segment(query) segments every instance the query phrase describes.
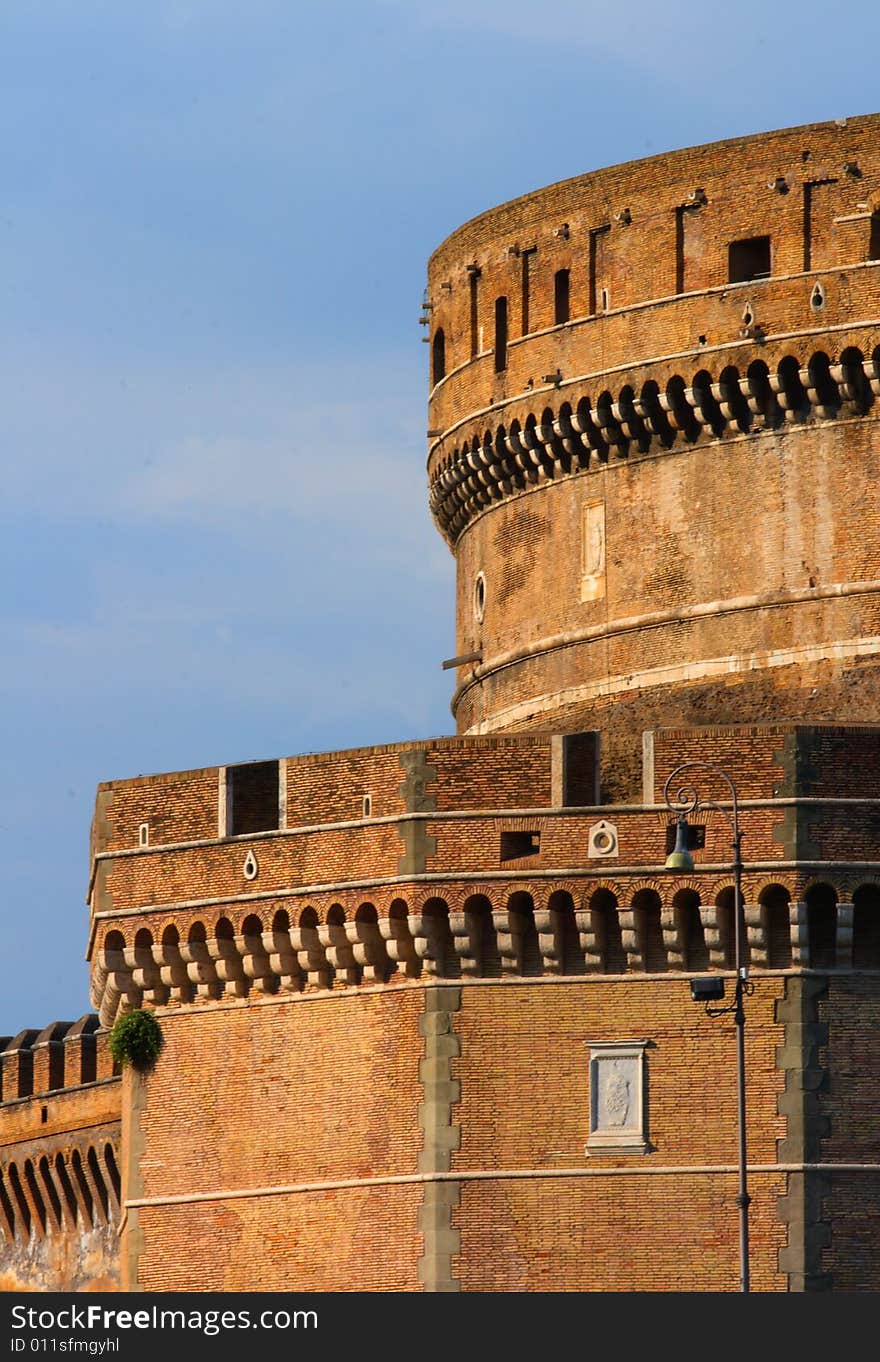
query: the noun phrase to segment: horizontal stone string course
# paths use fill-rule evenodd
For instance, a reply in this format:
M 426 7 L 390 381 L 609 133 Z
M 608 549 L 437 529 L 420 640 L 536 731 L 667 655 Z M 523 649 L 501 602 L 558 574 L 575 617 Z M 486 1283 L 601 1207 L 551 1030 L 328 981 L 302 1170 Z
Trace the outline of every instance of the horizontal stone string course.
M 104 1027 L 110 1027 L 120 1011 L 273 994 L 390 984 L 416 979 L 564 976 L 732 969 L 735 949 L 732 887 L 721 888 L 713 902 L 703 903 L 694 887 L 675 885 L 664 901 L 654 888 L 640 888 L 624 907 L 610 888 L 595 889 L 579 908 L 568 889 L 555 889 L 537 904 L 532 894 L 518 889 L 498 908 L 483 894 L 470 895 L 456 911 L 442 898 L 429 899 L 414 913 L 399 899 L 388 917 L 377 918 L 371 905 L 346 920 L 342 905 L 333 905 L 326 922 L 318 922 L 313 908 L 304 908 L 298 925 L 291 925 L 286 910 L 279 910 L 268 928 L 253 914 L 244 921 L 241 932 L 204 937 L 202 924 L 195 924 L 187 941 L 170 925 L 159 942 L 143 927 L 130 945 L 116 928 L 107 931 L 92 960 L 92 1000 Z M 863 885 L 849 902 L 828 885 L 814 885 L 800 902 L 779 884 L 770 886 L 745 907 L 745 956 L 753 968 L 880 969 L 880 885 Z
M 754 360 L 744 372 L 729 364 L 715 377 L 703 368 L 687 382 L 678 373 L 665 380 L 665 388 L 649 378 L 638 391 L 627 384 L 614 395 L 608 390 L 592 396 L 586 394 L 534 415 L 481 431 L 432 463 L 429 498 L 432 514 L 449 543 L 454 543 L 467 524 L 486 507 L 528 487 L 588 469 L 594 460 L 603 462 L 659 447 L 667 449 L 705 437 L 720 439 L 817 419 L 828 420 L 866 415 L 880 396 L 880 345 L 868 355 L 851 345 L 834 360 L 821 351 L 802 361 L 787 353 L 771 368 L 764 358 Z

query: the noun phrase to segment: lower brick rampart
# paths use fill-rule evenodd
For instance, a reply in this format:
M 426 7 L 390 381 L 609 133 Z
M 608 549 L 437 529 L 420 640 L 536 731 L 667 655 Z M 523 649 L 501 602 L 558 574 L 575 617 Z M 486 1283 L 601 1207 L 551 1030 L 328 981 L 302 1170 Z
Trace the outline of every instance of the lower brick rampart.
M 735 1038 L 731 1017 L 710 1018 L 692 1001 L 685 978 L 638 977 L 414 982 L 398 987 L 159 1012 L 167 1044 L 126 1118 L 137 1160 L 122 1239 L 129 1290 L 219 1290 L 392 1291 L 713 1291 L 738 1289 Z M 876 1289 L 880 1279 L 866 1253 L 838 1263 L 837 1250 L 874 1231 L 855 1189 L 871 1187 L 880 1173 L 839 1120 L 833 1172 L 827 1142 L 800 1143 L 803 1124 L 785 1094 L 810 1082 L 813 1042 L 803 1036 L 794 990 L 824 997 L 826 976 L 757 972 L 747 1006 L 748 1139 L 752 1289 L 768 1292 L 811 1289 L 802 1269 L 826 1233 L 823 1270 L 835 1286 L 840 1272 L 859 1289 Z M 637 1040 L 645 1044 L 647 1152 L 587 1153 L 591 1127 L 590 1058 L 598 1046 Z M 827 1030 L 846 1072 L 852 1055 L 846 1009 L 837 1031 L 831 1003 Z M 860 976 L 855 991 L 876 1005 L 880 975 Z M 817 1207 L 808 1189 L 824 1180 L 835 1190 Z M 851 982 L 839 975 L 831 987 L 847 999 Z M 826 1109 L 834 1071 L 815 1100 Z

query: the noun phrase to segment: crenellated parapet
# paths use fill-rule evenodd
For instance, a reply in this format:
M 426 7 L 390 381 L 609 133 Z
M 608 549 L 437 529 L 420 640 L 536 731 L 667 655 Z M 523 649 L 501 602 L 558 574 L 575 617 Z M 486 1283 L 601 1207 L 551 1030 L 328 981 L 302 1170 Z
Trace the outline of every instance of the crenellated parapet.
M 119 1284 L 117 1235 L 120 1218 L 120 1081 L 109 1052 L 107 1034 L 93 1012 L 73 1022 L 55 1022 L 39 1030 L 30 1028 L 0 1040 L 0 1290 L 113 1290 Z
M 89 1012 L 74 1022 L 54 1022 L 40 1030 L 25 1028 L 13 1037 L 0 1037 L 0 1105 L 55 1094 L 68 1089 L 76 1089 L 114 1077 L 116 1072 L 108 1048 L 106 1031 L 101 1029 L 98 1015 Z

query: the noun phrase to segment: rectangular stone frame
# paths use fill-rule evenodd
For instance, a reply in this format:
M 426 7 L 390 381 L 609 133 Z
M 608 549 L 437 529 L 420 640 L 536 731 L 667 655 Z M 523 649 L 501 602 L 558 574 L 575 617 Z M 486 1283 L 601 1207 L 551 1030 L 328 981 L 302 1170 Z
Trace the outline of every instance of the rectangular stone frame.
M 649 1149 L 645 1095 L 645 1051 L 649 1042 L 643 1039 L 622 1041 L 588 1041 L 589 1061 L 589 1136 L 583 1152 L 588 1156 L 615 1154 L 645 1154 Z

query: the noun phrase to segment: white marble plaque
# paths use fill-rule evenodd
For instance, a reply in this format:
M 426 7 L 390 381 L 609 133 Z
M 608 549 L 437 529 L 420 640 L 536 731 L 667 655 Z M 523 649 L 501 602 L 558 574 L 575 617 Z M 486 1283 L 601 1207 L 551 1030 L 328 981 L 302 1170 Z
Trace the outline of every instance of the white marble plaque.
M 605 596 L 605 506 L 602 500 L 583 504 L 582 533 L 581 588 L 580 595 L 581 601 L 600 599 Z
M 648 1148 L 645 1114 L 644 1087 L 645 1041 L 629 1042 L 590 1042 L 590 1113 L 589 1136 L 585 1150 L 586 1154 L 645 1153 Z

